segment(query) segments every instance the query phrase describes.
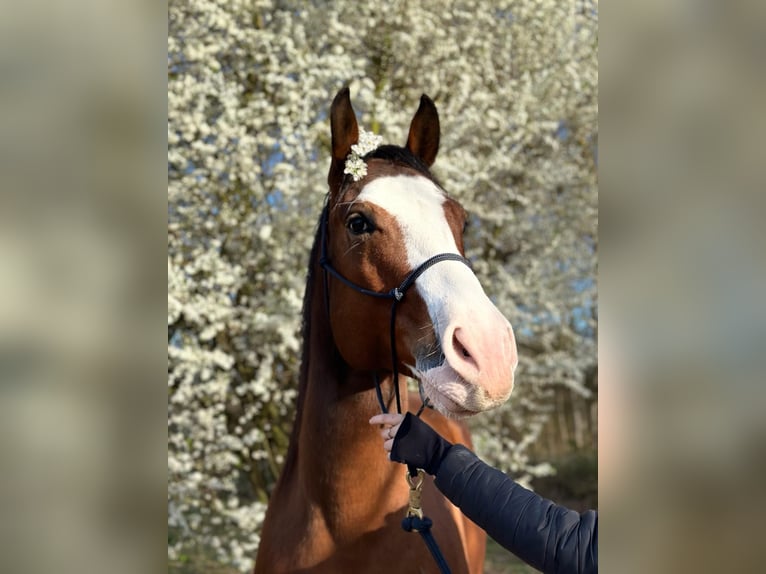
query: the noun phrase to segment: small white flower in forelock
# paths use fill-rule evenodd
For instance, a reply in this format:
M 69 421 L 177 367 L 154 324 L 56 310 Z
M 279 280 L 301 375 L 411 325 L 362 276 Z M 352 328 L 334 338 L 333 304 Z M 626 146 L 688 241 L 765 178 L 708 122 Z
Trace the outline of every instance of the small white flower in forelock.
M 354 181 L 358 181 L 364 177 L 367 173 L 367 166 L 359 155 L 351 153 L 346 161 L 345 166 L 344 173 L 352 175 Z
M 362 157 L 368 153 L 378 148 L 382 143 L 383 137 L 360 128 L 358 142 L 351 147 L 352 152 L 356 153 L 360 157 Z
M 358 181 L 364 177 L 367 173 L 367 167 L 362 157 L 368 153 L 378 148 L 382 143 L 382 137 L 371 132 L 368 132 L 362 128 L 359 128 L 359 135 L 358 142 L 351 147 L 351 151 L 348 156 L 345 163 L 344 173 L 351 175 L 354 181 Z

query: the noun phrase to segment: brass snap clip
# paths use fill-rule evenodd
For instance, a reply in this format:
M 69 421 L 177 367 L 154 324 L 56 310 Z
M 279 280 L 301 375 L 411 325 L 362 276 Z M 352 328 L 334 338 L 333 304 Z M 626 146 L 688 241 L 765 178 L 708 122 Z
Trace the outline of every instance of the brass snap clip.
M 407 514 L 407 517 L 416 517 L 422 520 L 423 514 L 421 503 L 422 497 L 422 489 L 425 473 L 423 469 L 418 469 L 416 478 L 413 478 L 407 470 L 406 474 L 406 479 L 410 489 L 409 492 L 409 502 Z

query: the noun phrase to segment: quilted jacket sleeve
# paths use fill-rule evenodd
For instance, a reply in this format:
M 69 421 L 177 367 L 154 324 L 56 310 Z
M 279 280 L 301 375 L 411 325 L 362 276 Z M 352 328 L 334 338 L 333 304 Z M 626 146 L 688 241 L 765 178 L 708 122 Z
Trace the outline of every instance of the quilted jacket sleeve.
M 507 475 L 481 461 L 473 452 L 461 445 L 453 445 L 446 451 L 436 474 L 435 481 L 438 488 L 465 514 L 501 545 L 529 564 L 547 574 L 591 574 L 597 572 L 597 511 L 588 511 L 581 514 L 558 505 L 522 487 Z

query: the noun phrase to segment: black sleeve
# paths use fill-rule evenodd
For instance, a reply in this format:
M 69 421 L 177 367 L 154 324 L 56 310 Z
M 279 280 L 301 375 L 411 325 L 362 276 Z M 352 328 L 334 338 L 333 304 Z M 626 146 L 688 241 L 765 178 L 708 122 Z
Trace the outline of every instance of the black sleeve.
M 461 445 L 454 445 L 444 454 L 435 479 L 437 487 L 468 517 L 481 527 L 501 545 L 526 562 L 546 574 L 597 574 L 597 511 L 588 511 L 581 514 L 558 505 L 522 487 L 505 474 L 481 461 L 473 452 Z

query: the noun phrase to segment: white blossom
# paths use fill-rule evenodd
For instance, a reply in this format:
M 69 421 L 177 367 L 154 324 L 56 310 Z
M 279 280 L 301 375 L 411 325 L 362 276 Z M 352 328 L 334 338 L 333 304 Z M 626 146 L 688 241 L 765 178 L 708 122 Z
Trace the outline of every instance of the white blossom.
M 367 175 L 367 167 L 363 157 L 378 148 L 381 144 L 383 140 L 382 136 L 379 136 L 367 131 L 360 127 L 359 132 L 358 142 L 351 146 L 351 150 L 345 162 L 344 174 L 351 174 L 354 181 L 358 181 Z

